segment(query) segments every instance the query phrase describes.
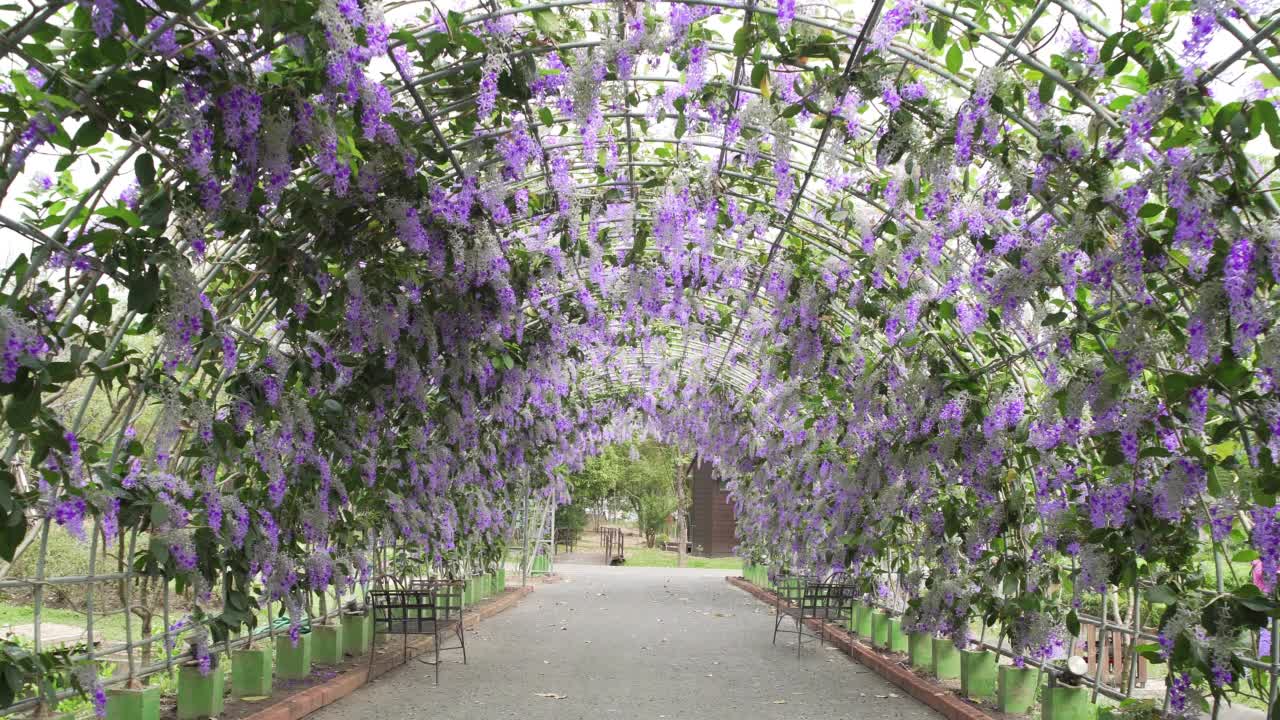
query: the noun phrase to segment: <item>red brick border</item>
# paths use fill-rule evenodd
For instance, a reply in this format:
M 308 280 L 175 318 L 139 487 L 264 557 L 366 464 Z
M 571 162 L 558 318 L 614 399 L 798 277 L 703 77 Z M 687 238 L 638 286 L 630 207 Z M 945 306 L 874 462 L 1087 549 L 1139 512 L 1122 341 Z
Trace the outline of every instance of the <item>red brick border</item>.
M 988 712 L 958 696 L 948 688 L 914 673 L 896 656 L 881 653 L 862 643 L 841 626 L 812 617 L 804 622 L 814 630 L 823 632 L 828 642 L 842 650 L 857 662 L 870 669 L 950 720 L 996 720 Z M 771 605 L 776 602 L 776 594 L 758 587 L 743 578 L 725 577 L 728 583 Z
M 402 665 L 403 655 L 394 647 L 389 645 L 386 659 L 373 663 L 372 672 L 368 663 L 344 672 L 323 683 L 298 692 L 292 695 L 273 700 L 272 704 L 248 716 L 245 720 L 299 720 L 307 715 L 351 694 L 371 680 Z M 481 604 L 465 616 L 465 627 L 473 630 L 481 621 L 492 617 L 511 608 L 533 591 L 532 585 L 512 589 L 493 599 Z M 429 636 L 411 640 L 408 646 L 408 660 L 416 657 L 431 649 L 433 640 Z

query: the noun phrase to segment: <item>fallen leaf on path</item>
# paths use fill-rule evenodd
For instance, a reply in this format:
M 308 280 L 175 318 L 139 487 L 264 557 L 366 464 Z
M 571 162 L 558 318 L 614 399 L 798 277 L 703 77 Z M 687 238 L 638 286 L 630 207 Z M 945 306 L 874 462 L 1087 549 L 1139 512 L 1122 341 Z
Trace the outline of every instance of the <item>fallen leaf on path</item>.
M 536 696 L 550 699 L 554 699 L 559 700 L 567 698 L 567 695 L 560 694 L 554 693 L 534 693 Z
M 773 700 L 773 704 L 786 704 L 787 701 L 784 699 Z

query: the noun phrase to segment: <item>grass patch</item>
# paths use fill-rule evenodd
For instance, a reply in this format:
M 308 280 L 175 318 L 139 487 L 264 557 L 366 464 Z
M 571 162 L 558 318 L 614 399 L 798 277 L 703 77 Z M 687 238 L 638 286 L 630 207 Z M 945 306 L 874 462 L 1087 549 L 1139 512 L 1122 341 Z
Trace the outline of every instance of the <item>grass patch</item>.
M 117 611 L 104 615 L 94 614 L 94 635 L 110 642 L 122 642 L 125 638 L 125 620 L 122 612 Z M 35 611 L 31 605 L 0 603 L 0 633 L 6 633 L 10 626 L 23 625 L 32 623 Z M 87 624 L 87 615 L 73 610 L 44 607 L 41 612 L 41 623 L 54 623 L 84 628 Z M 135 618 L 135 633 L 140 622 Z
M 625 566 L 640 567 L 677 567 L 678 556 L 676 552 L 642 547 L 627 547 Z M 736 557 L 719 557 L 711 558 L 689 555 L 687 566 L 691 568 L 712 569 L 741 570 L 742 566 L 741 559 Z

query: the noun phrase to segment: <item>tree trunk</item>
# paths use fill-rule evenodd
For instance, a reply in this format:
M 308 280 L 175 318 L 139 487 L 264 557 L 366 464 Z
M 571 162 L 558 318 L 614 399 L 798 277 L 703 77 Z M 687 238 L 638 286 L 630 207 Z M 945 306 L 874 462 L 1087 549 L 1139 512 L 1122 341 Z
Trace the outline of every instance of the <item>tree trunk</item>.
M 678 553 L 678 567 L 687 567 L 688 528 L 686 511 L 685 490 L 687 470 L 686 464 L 677 456 L 676 488 L 677 508 L 676 512 Z

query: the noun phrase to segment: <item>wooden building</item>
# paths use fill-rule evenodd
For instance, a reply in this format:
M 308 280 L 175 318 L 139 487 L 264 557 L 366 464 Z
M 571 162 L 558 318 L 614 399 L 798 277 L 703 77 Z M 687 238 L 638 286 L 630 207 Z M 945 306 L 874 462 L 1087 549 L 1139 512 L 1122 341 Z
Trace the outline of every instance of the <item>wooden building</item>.
M 689 521 L 689 541 L 694 554 L 706 556 L 720 556 L 731 555 L 737 543 L 736 530 L 736 517 L 727 492 L 714 477 L 711 465 L 699 462 L 694 466 L 691 481 L 692 498 Z

